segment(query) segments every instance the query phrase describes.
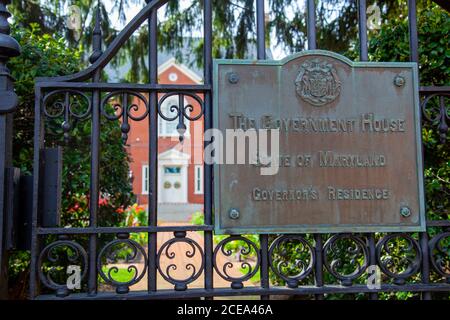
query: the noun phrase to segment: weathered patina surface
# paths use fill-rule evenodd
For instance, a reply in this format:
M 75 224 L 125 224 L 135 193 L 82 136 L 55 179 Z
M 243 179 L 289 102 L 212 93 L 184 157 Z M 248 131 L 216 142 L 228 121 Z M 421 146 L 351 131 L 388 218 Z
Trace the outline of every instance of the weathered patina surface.
M 424 205 L 420 132 L 420 120 L 416 63 L 354 63 L 341 56 L 323 51 L 312 51 L 307 54 L 300 54 L 278 61 L 216 60 L 214 67 L 214 126 L 225 133 L 225 129 L 280 129 L 280 168 L 276 175 L 260 175 L 260 166 L 252 164 L 227 164 L 215 165 L 215 230 L 221 233 L 333 232 L 356 231 L 424 231 Z

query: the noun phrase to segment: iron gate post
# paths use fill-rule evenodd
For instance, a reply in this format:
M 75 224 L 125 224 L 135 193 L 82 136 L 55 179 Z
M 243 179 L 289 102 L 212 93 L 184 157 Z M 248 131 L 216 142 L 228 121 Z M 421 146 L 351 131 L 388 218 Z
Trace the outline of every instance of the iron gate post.
M 7 274 L 8 258 L 7 250 L 5 245 L 6 235 L 6 216 L 7 218 L 5 195 L 6 190 L 5 186 L 6 182 L 6 168 L 12 167 L 12 150 L 13 128 L 13 115 L 18 103 L 18 98 L 13 89 L 13 80 L 6 65 L 9 59 L 20 54 L 20 47 L 17 41 L 10 36 L 10 27 L 7 20 L 10 14 L 5 7 L 10 4 L 11 0 L 0 0 L 0 190 L 0 299 L 6 299 L 8 295 L 8 278 Z

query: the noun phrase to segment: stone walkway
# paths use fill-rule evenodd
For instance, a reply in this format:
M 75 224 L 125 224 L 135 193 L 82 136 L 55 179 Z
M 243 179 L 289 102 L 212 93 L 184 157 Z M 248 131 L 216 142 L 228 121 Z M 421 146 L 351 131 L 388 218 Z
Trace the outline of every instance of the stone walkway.
M 192 276 L 193 272 L 193 265 L 195 268 L 196 272 L 201 268 L 201 257 L 200 252 L 197 248 L 194 257 L 189 257 L 188 253 L 192 252 L 192 247 L 188 244 L 184 242 L 178 242 L 170 246 L 169 250 L 164 250 L 161 260 L 160 268 L 165 272 L 169 272 L 172 278 L 179 280 L 186 279 Z M 221 269 L 228 261 L 234 264 L 233 268 L 229 270 L 229 274 L 234 277 L 240 277 L 244 275 L 239 269 L 241 263 L 234 257 L 227 257 L 220 254 L 217 259 L 218 265 Z M 163 244 L 174 237 L 173 232 L 160 232 L 157 238 L 157 250 L 159 250 Z M 213 279 L 215 288 L 229 288 L 231 283 L 225 280 L 214 271 Z M 174 285 L 165 280 L 159 271 L 157 277 L 157 285 L 158 289 L 173 289 Z M 199 232 L 187 232 L 187 237 L 198 243 L 203 251 L 203 235 Z M 131 291 L 136 291 L 147 290 L 147 273 L 141 280 L 130 288 Z M 188 288 L 204 288 L 204 277 L 203 272 L 197 279 L 188 285 Z M 145 265 L 142 262 L 134 263 L 140 273 Z M 160 225 L 168 225 L 172 226 L 179 225 L 186 225 L 186 223 L 172 223 L 160 223 Z M 113 264 L 119 268 L 126 269 L 129 265 L 127 264 Z M 255 285 L 249 281 L 243 283 L 247 287 Z M 108 265 L 109 268 L 114 265 Z

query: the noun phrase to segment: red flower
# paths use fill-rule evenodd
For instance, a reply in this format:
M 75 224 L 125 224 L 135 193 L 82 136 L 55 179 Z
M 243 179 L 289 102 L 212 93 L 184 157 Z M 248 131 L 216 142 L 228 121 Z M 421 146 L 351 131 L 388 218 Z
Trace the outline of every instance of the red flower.
M 116 212 L 120 214 L 124 213 L 124 211 L 123 207 L 118 207 L 120 208 L 116 209 Z
M 108 200 L 105 198 L 100 198 L 99 201 L 99 206 L 106 206 L 108 204 Z

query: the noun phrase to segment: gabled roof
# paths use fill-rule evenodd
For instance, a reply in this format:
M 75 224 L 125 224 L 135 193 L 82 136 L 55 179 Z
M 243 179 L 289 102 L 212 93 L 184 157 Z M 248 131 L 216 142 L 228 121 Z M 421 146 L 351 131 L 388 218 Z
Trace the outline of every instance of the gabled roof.
M 163 73 L 171 67 L 173 66 L 183 73 L 196 83 L 198 84 L 202 83 L 202 78 L 189 68 L 183 64 L 181 64 L 177 63 L 175 58 L 173 57 L 158 66 L 158 73 L 159 75 Z
M 186 153 L 184 153 L 173 148 L 172 148 L 163 152 L 158 155 L 158 160 L 188 160 L 190 159 L 190 155 Z

